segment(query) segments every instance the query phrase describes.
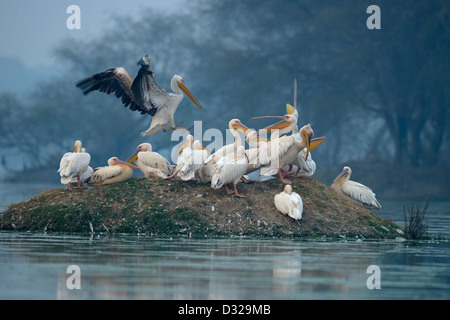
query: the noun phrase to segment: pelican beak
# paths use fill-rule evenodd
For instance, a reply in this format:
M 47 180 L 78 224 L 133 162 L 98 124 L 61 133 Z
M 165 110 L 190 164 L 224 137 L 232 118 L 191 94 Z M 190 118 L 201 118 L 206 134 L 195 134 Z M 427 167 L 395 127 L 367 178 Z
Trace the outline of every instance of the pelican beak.
M 187 139 L 180 147 L 177 151 L 177 154 L 180 154 L 184 148 L 186 148 L 188 144 L 188 143 Z
M 262 116 L 260 117 L 254 117 L 251 119 L 261 119 L 270 118 L 283 119 L 283 120 L 259 130 L 258 133 L 259 136 L 260 132 L 261 131 L 265 130 L 266 132 L 270 132 L 274 130 L 286 128 L 292 124 L 284 120 L 285 118 L 281 116 Z
M 177 83 L 180 88 L 191 100 L 195 105 L 202 110 L 202 107 L 200 103 L 197 99 L 190 91 L 182 82 L 177 81 Z
M 133 165 L 129 162 L 127 161 L 123 161 L 118 159 L 118 161 L 117 159 L 113 165 L 117 165 L 121 164 L 126 165 L 133 169 L 139 169 L 139 168 Z
M 345 176 L 349 173 L 347 171 L 343 170 L 335 179 L 333 182 L 333 183 L 337 182 L 340 178 Z
M 131 163 L 137 159 L 138 155 L 138 153 L 141 151 L 139 150 L 137 151 L 126 160 L 126 162 L 131 164 Z
M 308 158 L 309 152 L 317 148 L 320 144 L 326 140 L 326 138 L 325 136 L 312 139 L 308 135 L 307 140 L 307 144 L 306 148 L 307 148 L 305 159 L 307 160 Z
M 77 148 L 76 145 L 73 151 L 73 153 L 76 153 L 77 152 Z
M 291 106 L 293 105 L 287 104 L 286 103 L 286 108 L 287 114 L 292 115 L 295 110 L 295 107 Z
M 211 155 L 211 152 L 206 146 L 202 145 L 202 150 L 206 150 L 209 155 Z
M 233 124 L 232 126 L 233 128 L 245 134 L 249 131 L 249 128 L 240 122 L 236 124 Z

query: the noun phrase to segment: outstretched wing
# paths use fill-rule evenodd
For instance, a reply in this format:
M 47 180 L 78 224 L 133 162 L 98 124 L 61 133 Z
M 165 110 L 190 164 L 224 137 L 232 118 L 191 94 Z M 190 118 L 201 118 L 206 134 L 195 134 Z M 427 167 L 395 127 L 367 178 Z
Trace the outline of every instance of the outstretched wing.
M 142 66 L 139 71 L 138 74 L 132 84 L 131 89 L 134 95 L 136 103 L 140 108 L 141 113 L 148 113 L 153 116 L 155 113 L 165 105 L 169 97 L 168 93 L 157 84 L 154 80 L 153 73 L 149 66 Z
M 114 93 L 117 98 L 120 98 L 125 107 L 129 106 L 132 111 L 138 110 L 142 112 L 140 105 L 136 102 L 136 98 L 132 90 L 133 78 L 127 71 L 127 70 L 121 67 L 112 68 L 94 75 L 78 82 L 76 86 L 82 90 L 85 95 L 96 90 L 109 94 Z

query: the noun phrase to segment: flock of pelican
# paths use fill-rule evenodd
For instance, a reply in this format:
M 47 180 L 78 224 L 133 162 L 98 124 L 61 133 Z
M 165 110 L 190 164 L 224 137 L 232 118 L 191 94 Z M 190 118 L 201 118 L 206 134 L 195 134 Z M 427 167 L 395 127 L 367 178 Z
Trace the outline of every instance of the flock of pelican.
M 326 137 L 313 138 L 314 132 L 309 123 L 298 129 L 298 113 L 296 104 L 297 84 L 294 80 L 294 105 L 287 104 L 285 116 L 272 116 L 256 117 L 252 119 L 277 118 L 278 122 L 258 130 L 250 129 L 238 119 L 229 120 L 228 128 L 233 136 L 235 142 L 223 146 L 211 154 L 199 140 L 195 140 L 191 134 L 187 135 L 178 151 L 177 163 L 173 165 L 159 153 L 153 151 L 150 143 L 143 143 L 138 146 L 133 154 L 124 161 L 114 156 L 107 161 L 107 166 L 93 169 L 89 166 L 90 156 L 83 147 L 81 141 L 77 139 L 73 152 L 65 153 L 60 162 L 61 183 L 70 188 L 93 187 L 125 181 L 133 177 L 133 169 L 140 169 L 146 178 L 193 180 L 210 184 L 213 189 L 225 188 L 226 193 L 238 197 L 246 197 L 238 192 L 237 187 L 238 182 L 250 182 L 247 175 L 258 170 L 260 176 L 276 177 L 286 185 L 283 191 L 275 196 L 274 203 L 278 211 L 295 219 L 302 219 L 303 203 L 300 195 L 293 191 L 288 176 L 312 176 L 317 168 L 310 153 L 324 141 Z M 86 94 L 97 90 L 108 94 L 113 93 L 120 99 L 125 107 L 152 116 L 151 126 L 141 135 L 151 135 L 160 130 L 166 131 L 178 129 L 182 124 L 175 125 L 174 114 L 183 98 L 183 92 L 201 109 L 201 105 L 192 93 L 186 87 L 182 78 L 176 74 L 171 81 L 172 94 L 167 92 L 158 86 L 154 80 L 151 65 L 151 57 L 146 55 L 137 62 L 140 68 L 135 79 L 122 67 L 112 68 L 94 75 L 75 84 Z M 331 186 L 337 193 L 370 208 L 381 208 L 371 189 L 359 183 L 350 181 L 351 169 L 345 166 Z M 245 134 L 245 140 L 250 147 L 246 150 L 240 134 Z

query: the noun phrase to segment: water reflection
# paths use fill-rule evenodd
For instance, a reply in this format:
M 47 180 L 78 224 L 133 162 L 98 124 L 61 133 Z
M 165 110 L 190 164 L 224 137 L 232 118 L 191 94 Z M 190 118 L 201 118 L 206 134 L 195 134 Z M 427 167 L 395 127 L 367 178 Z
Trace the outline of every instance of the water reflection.
M 310 242 L 287 240 L 211 239 L 160 239 L 132 236 L 100 237 L 66 236 L 0 232 L 0 299 L 155 299 L 224 299 L 364 299 L 426 297 L 425 299 L 447 299 L 449 295 L 449 244 L 445 242 L 434 243 L 358 242 Z M 379 265 L 382 271 L 382 290 L 368 290 L 366 286 L 366 268 L 373 264 Z M 79 265 L 81 272 L 81 290 L 69 290 L 65 284 L 68 278 L 67 267 L 72 264 Z

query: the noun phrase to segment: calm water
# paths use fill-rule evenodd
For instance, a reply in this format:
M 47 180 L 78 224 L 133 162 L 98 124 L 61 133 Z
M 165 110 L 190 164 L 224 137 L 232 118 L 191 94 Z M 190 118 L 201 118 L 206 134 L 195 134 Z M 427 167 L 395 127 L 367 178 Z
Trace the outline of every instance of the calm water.
M 240 239 L 189 239 L 179 238 L 169 239 L 146 236 L 65 235 L 0 232 L 0 299 L 226 299 L 246 300 L 251 299 L 450 299 L 450 243 L 446 241 L 350 241 L 316 242 L 285 239 L 262 240 Z M 432 203 L 428 220 L 431 235 L 450 236 L 449 203 Z M 401 223 L 401 202 L 383 202 L 384 210 L 379 214 Z M 379 265 L 381 289 L 369 290 L 366 284 L 369 275 L 366 269 L 371 265 Z M 71 274 L 66 271 L 69 265 L 77 265 L 80 269 L 81 290 L 67 288 L 67 280 Z M 8 191 L 18 197 L 19 192 L 13 193 L 13 186 L 9 186 Z

